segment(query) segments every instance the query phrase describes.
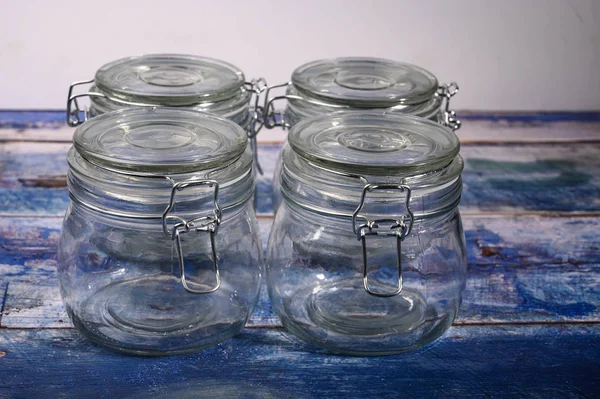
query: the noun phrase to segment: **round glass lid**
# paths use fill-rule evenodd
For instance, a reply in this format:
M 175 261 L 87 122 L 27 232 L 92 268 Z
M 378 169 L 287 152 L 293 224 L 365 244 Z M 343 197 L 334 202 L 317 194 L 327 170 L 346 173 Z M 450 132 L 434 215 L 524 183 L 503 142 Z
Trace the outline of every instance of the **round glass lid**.
M 126 101 L 152 105 L 173 106 L 190 105 L 200 103 L 221 101 L 232 97 L 240 90 L 245 80 L 243 73 L 234 66 L 219 60 L 188 55 L 157 54 L 159 55 L 146 55 L 121 59 L 102 66 L 95 74 L 95 83 L 99 90 L 108 96 Z
M 371 174 L 384 175 L 395 173 L 419 174 L 438 169 L 450 163 L 459 153 L 459 141 L 456 135 L 448 128 L 426 119 L 408 115 L 397 115 L 380 111 L 344 111 L 309 119 L 305 119 L 294 126 L 289 133 L 288 141 L 293 150 L 301 156 L 336 169 L 343 169 L 362 175 L 367 168 Z
M 368 107 L 389 107 L 400 104 L 417 104 L 425 102 L 434 95 L 438 87 L 438 82 L 435 76 L 426 70 L 410 64 L 375 58 L 339 58 L 328 60 L 319 60 L 304 65 L 296 69 L 292 76 L 292 82 L 298 89 L 311 95 L 321 97 L 339 103 L 353 106 Z
M 116 111 L 95 117 L 78 127 L 74 134 L 74 148 L 89 161 L 109 169 L 120 169 L 139 172 L 178 173 L 197 171 L 231 163 L 245 151 L 247 143 L 247 137 L 243 129 L 233 122 L 212 115 L 189 110 L 169 108 L 138 108 Z

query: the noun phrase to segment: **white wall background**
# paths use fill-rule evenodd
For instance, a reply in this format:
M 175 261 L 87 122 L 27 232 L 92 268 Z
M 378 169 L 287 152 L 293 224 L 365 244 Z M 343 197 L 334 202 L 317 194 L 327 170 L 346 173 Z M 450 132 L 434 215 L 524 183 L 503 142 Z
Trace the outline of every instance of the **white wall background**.
M 97 68 L 106 62 L 129 55 L 162 52 L 191 53 L 223 59 L 240 67 L 248 77 L 265 76 L 270 83 L 286 81 L 295 67 L 314 59 L 349 55 L 376 56 L 416 63 L 434 72 L 441 81 L 457 80 L 462 89 L 454 104 L 457 109 L 488 110 L 600 110 L 600 0 L 363 0 L 270 0 L 234 1 L 154 0 L 36 1 L 0 0 L 0 109 L 62 109 L 65 105 L 68 86 L 74 80 L 92 78 Z

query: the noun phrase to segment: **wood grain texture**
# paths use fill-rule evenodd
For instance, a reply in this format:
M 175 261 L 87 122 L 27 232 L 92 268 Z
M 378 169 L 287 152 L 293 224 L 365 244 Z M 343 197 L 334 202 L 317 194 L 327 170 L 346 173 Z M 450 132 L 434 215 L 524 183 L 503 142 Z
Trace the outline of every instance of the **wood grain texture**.
M 144 358 L 120 355 L 95 346 L 72 330 L 0 330 L 0 397 L 123 397 L 140 398 L 149 396 L 187 398 L 245 397 L 252 398 L 318 398 L 335 397 L 420 398 L 424 397 L 453 398 L 465 396 L 477 398 L 534 398 L 559 397 L 596 398 L 600 389 L 600 326 L 521 326 L 487 327 L 452 327 L 438 343 L 415 353 L 383 357 L 365 358 L 328 355 L 285 335 L 282 330 L 247 329 L 229 341 L 196 354 L 157 358 Z
M 457 324 L 565 323 L 570 322 L 600 323 L 600 217 L 547 218 L 539 217 L 480 217 L 468 215 L 463 218 L 466 238 L 469 267 L 467 285 Z M 0 218 L 0 280 L 9 283 L 0 328 L 70 328 L 59 294 L 55 258 L 61 222 L 61 218 Z M 263 288 L 258 304 L 248 323 L 252 327 L 280 325 Z M 259 218 L 263 246 L 266 248 L 271 218 Z
M 535 143 L 553 141 L 600 141 L 600 112 L 563 112 L 541 113 L 492 113 L 463 111 L 458 113 L 459 117 L 463 123 L 457 134 L 463 143 L 484 143 L 489 142 L 500 143 Z M 65 125 L 65 111 L 0 111 L 0 141 L 71 142 L 74 129 Z M 263 129 L 258 136 L 258 141 L 264 143 L 282 143 L 285 139 L 287 133 L 278 128 L 270 130 Z
M 466 212 L 600 212 L 600 143 L 579 144 L 476 146 L 462 146 L 461 153 L 465 160 L 463 175 L 464 188 L 461 209 Z M 68 203 L 67 189 L 61 182 L 67 171 L 65 156 L 68 145 L 52 143 L 0 143 L 0 215 L 45 215 L 62 216 Z M 276 158 L 280 150 L 280 145 L 261 145 L 259 149 L 264 175 L 257 180 L 258 212 L 267 214 L 272 212 L 271 181 Z
M 58 243 L 62 218 L 0 218 L 0 291 L 3 305 L 0 317 L 0 328 L 73 328 L 61 300 L 56 272 L 56 250 Z M 248 326 L 255 327 L 277 325 L 279 322 L 270 305 L 266 291 L 263 286 L 257 307 L 248 322 Z M 271 218 L 258 218 L 262 241 L 266 247 L 271 222 Z
M 459 132 L 465 164 L 462 208 L 468 254 L 468 280 L 459 317 L 444 338 L 429 348 L 405 355 L 375 358 L 331 356 L 285 335 L 263 289 L 257 307 L 242 334 L 202 353 L 164 358 L 142 358 L 120 355 L 90 344 L 72 328 L 59 296 L 55 256 L 62 216 L 68 203 L 65 156 L 74 129 L 64 127 L 62 111 L 38 119 L 22 113 L 11 120 L 0 110 L 0 398 L 63 397 L 297 397 L 302 398 L 341 397 L 463 397 L 490 398 L 600 397 L 600 113 L 592 113 L 583 120 L 572 120 L 570 115 L 470 116 Z M 257 181 L 258 211 L 271 213 L 271 176 L 280 145 L 260 145 L 259 154 L 266 174 Z M 260 135 L 259 140 L 281 142 L 286 134 L 276 130 Z M 267 240 L 271 218 L 259 217 L 263 243 Z M 534 145 L 514 145 L 506 143 L 538 143 Z

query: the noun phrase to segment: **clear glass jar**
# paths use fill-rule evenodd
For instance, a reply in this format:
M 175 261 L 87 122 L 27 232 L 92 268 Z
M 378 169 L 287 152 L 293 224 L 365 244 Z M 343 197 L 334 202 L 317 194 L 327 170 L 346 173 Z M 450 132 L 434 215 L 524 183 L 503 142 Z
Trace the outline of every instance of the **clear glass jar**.
M 450 100 L 458 91 L 458 85 L 454 83 L 440 85 L 435 75 L 419 66 L 385 59 L 365 57 L 349 57 L 343 58 L 317 60 L 298 67 L 293 73 L 290 82 L 269 87 L 266 92 L 264 108 L 268 111 L 264 127 L 271 128 L 279 125 L 288 129 L 302 119 L 344 110 L 384 110 L 395 113 L 415 115 L 436 121 L 456 130 L 461 126 L 454 112 L 450 110 Z M 286 98 L 287 103 L 284 113 L 277 112 L 274 107 L 275 102 Z M 280 88 L 286 88 L 285 95 L 270 97 L 271 91 Z
M 460 128 L 460 122 L 457 118 L 455 112 L 450 110 L 450 99 L 459 91 L 456 83 L 440 85 L 436 77 L 430 72 L 415 65 L 377 58 L 354 57 L 314 61 L 301 66 L 294 71 L 290 82 L 269 88 L 266 92 L 264 108 L 269 111 L 264 126 L 269 129 L 278 126 L 289 128 L 304 119 L 337 111 L 352 110 L 381 110 L 389 113 L 415 115 L 435 121 L 456 130 Z M 281 169 L 281 158 L 276 162 L 273 180 L 273 202 L 276 209 L 281 199 L 279 188 L 279 180 Z M 274 108 L 274 103 L 281 99 L 287 99 L 287 104 L 284 113 L 277 112 Z M 271 90 L 280 87 L 286 87 L 285 96 L 270 97 Z
M 68 185 L 71 199 L 62 228 L 58 253 L 58 273 L 62 296 L 68 313 L 76 328 L 91 340 L 110 348 L 135 354 L 158 355 L 195 351 L 217 344 L 236 334 L 244 325 L 258 298 L 262 269 L 262 248 L 252 201 L 253 192 L 252 155 L 247 145 L 247 136 L 239 126 L 222 118 L 189 110 L 169 108 L 144 108 L 115 111 L 95 117 L 78 127 L 74 135 L 74 144 L 68 154 Z
M 124 58 L 106 64 L 96 71 L 95 78 L 91 80 L 75 82 L 69 88 L 67 104 L 67 123 L 72 127 L 77 126 L 89 118 L 112 111 L 126 108 L 155 107 L 180 107 L 217 115 L 230 120 L 243 127 L 250 139 L 252 149 L 256 148 L 255 129 L 261 107 L 257 106 L 260 95 L 266 88 L 266 81 L 261 78 L 247 82 L 242 71 L 233 65 L 220 60 L 192 55 L 172 54 L 151 54 Z M 75 88 L 81 85 L 91 85 L 87 92 L 74 94 Z M 83 98 L 89 98 L 90 104 L 86 110 L 80 103 Z
M 463 164 L 456 135 L 449 129 L 426 119 L 380 112 L 350 111 L 302 120 L 291 129 L 283 156 L 281 187 L 283 201 L 278 208 L 269 240 L 266 258 L 268 289 L 272 304 L 286 329 L 303 340 L 337 353 L 360 355 L 392 354 L 416 349 L 438 338 L 449 328 L 457 314 L 466 277 L 466 249 L 458 206 L 462 192 L 461 173 Z

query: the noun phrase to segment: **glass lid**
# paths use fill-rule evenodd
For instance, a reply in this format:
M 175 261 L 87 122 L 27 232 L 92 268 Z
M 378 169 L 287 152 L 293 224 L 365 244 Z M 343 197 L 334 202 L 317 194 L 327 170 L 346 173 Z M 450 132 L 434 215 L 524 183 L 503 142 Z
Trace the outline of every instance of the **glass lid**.
M 231 163 L 243 153 L 247 146 L 247 136 L 241 127 L 230 121 L 209 114 L 177 108 L 138 108 L 125 109 L 104 114 L 91 119 L 77 128 L 74 134 L 74 147 L 87 160 L 105 168 L 126 170 L 135 172 L 164 174 L 197 171 Z
M 293 71 L 292 82 L 300 91 L 338 103 L 359 107 L 389 107 L 400 104 L 419 104 L 427 101 L 437 92 L 438 82 L 435 76 L 426 70 L 413 65 L 384 59 L 360 58 L 340 58 L 328 60 L 319 60 L 304 65 Z
M 392 174 L 402 174 L 411 175 L 429 172 L 449 164 L 459 152 L 459 141 L 456 135 L 448 128 L 429 120 L 409 115 L 399 115 L 381 111 L 343 111 L 301 121 L 292 128 L 288 137 L 288 141 L 293 150 L 304 158 L 325 165 L 329 168 L 362 175 L 366 173 L 384 176 Z
M 108 96 L 130 102 L 166 106 L 178 106 L 221 101 L 232 97 L 238 93 L 245 81 L 244 75 L 239 69 L 232 65 L 219 60 L 189 55 L 158 54 L 124 58 L 102 66 L 95 74 L 95 83 L 99 90 Z

